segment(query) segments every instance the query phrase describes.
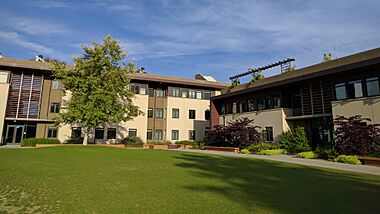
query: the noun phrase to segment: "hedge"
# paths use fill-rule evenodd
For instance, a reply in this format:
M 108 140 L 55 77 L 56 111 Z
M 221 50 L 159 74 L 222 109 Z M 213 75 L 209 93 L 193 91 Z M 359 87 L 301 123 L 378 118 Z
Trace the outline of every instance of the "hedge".
M 60 144 L 60 141 L 58 139 L 42 138 L 26 138 L 28 139 L 23 139 L 21 143 L 21 147 L 35 147 L 37 143 L 38 144 Z

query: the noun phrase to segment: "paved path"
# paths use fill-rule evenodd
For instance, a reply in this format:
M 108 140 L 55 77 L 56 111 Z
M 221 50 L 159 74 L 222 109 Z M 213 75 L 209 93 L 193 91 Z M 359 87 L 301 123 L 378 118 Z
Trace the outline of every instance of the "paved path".
M 198 150 L 178 149 L 177 151 L 191 152 L 208 154 L 212 154 L 228 156 L 236 157 L 251 158 L 283 162 L 308 166 L 320 167 L 325 168 L 334 169 L 353 172 L 370 174 L 380 176 L 380 167 L 363 165 L 355 165 L 333 162 L 324 160 L 316 159 L 307 159 L 295 158 L 294 156 L 286 155 L 277 155 L 273 156 L 257 155 L 249 154 L 247 155 L 239 153 L 224 152 L 218 151 L 202 150 Z
M 5 145 L 0 145 L 0 149 L 3 148 L 23 148 L 19 145 L 21 144 L 7 144 Z

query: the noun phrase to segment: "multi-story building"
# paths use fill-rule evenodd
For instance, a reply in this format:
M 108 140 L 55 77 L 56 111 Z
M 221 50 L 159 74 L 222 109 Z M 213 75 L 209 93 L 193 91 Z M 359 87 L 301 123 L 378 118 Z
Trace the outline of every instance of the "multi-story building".
M 380 93 L 379 89 L 380 69 L 380 48 L 325 62 L 270 77 L 250 83 L 239 85 L 228 92 L 224 92 L 219 96 L 211 97 L 211 122 L 212 126 L 225 124 L 229 121 L 239 118 L 247 117 L 254 120 L 254 125 L 261 127 L 266 141 L 272 141 L 281 133 L 299 126 L 304 127 L 313 146 L 331 142 L 333 138 L 333 119 L 339 116 L 348 117 L 358 115 L 369 118 L 376 123 L 380 123 Z
M 92 142 L 107 143 L 129 136 L 139 136 L 145 141 L 153 141 L 168 140 L 172 141 L 183 140 L 202 140 L 210 127 L 210 96 L 220 95 L 220 90 L 228 86 L 224 83 L 216 82 L 212 78 L 199 75 L 194 79 L 189 79 L 136 73 L 131 75 L 131 89 L 135 94 L 134 103 L 144 113 L 130 121 L 118 124 L 110 124 L 106 127 L 98 127 L 93 131 Z M 63 96 L 62 86 L 59 81 L 53 79 L 49 63 L 40 62 L 29 60 L 21 60 L 6 58 L 0 58 L 0 134 L 2 143 L 18 143 L 24 138 L 57 138 L 62 142 L 68 139 L 83 136 L 81 127 L 73 125 L 54 126 L 53 118 L 57 116 L 59 112 L 65 110 L 65 103 L 70 97 L 70 92 Z

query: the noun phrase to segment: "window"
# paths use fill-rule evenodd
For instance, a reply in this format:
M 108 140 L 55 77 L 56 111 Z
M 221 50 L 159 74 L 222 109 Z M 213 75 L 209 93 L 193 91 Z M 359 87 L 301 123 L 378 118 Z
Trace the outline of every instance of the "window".
M 277 96 L 273 97 L 273 106 L 274 108 L 278 108 L 281 107 L 280 97 L 275 97 Z
M 172 111 L 172 118 L 179 118 L 179 109 L 175 108 L 173 108 Z
M 0 71 L 0 83 L 8 83 L 9 76 L 9 72 L 7 71 Z
M 149 129 L 147 131 L 147 140 L 152 140 L 152 131 L 153 130 Z
M 211 97 L 211 92 L 210 91 L 206 91 L 205 90 L 203 99 L 209 100 Z
M 128 133 L 128 137 L 136 137 L 137 135 L 137 129 L 129 129 Z
M 180 97 L 180 89 L 178 88 L 174 88 L 172 92 L 172 96 L 175 97 Z
M 162 130 L 155 130 L 155 140 L 162 140 L 162 136 L 163 138 L 162 134 Z
M 172 130 L 171 136 L 171 140 L 178 140 L 179 138 L 179 130 Z
M 139 92 L 139 87 L 140 89 L 139 85 L 131 84 L 131 89 L 134 94 L 138 94 Z
M 153 116 L 153 109 L 152 108 L 148 108 L 148 113 L 147 114 L 148 118 L 152 118 Z
M 154 97 L 154 89 L 153 88 L 149 88 L 148 91 L 148 93 L 150 97 Z
M 380 95 L 379 85 L 379 81 L 377 77 L 372 77 L 374 78 L 368 78 L 364 81 L 366 81 L 367 95 L 368 96 Z
M 189 119 L 195 119 L 196 117 L 196 111 L 194 110 L 189 110 Z
M 50 108 L 50 112 L 53 113 L 59 113 L 60 109 L 60 103 L 51 103 Z
M 248 100 L 248 111 L 254 111 L 255 109 L 254 100 Z
M 233 104 L 229 103 L 225 105 L 225 108 L 226 114 L 231 114 L 232 112 L 232 105 Z
M 194 99 L 196 98 L 196 94 L 194 90 L 189 90 L 189 98 Z
M 72 138 L 80 138 L 81 136 L 81 127 L 72 127 L 71 139 Z
M 116 128 L 108 128 L 107 131 L 107 139 L 116 139 Z
M 95 128 L 95 139 L 104 139 L 104 128 Z
M 336 99 L 339 100 L 347 99 L 347 96 L 345 87 L 345 83 L 341 83 L 339 84 L 335 84 L 335 91 Z
M 46 137 L 51 138 L 57 138 L 57 135 L 58 129 L 54 127 L 50 127 L 49 129 L 48 127 L 48 136 Z
M 205 120 L 210 120 L 210 110 L 206 110 L 205 113 Z
M 52 89 L 61 90 L 63 88 L 62 85 L 61 81 L 59 80 L 53 80 L 52 83 Z
M 264 140 L 267 141 L 273 141 L 273 127 L 265 127 L 265 130 L 264 135 L 265 133 Z
M 183 89 L 182 94 L 182 98 L 188 98 L 188 90 L 187 89 Z
M 348 98 L 354 98 L 363 97 L 362 87 L 362 83 L 361 80 L 358 80 L 354 81 L 348 82 L 347 88 Z
M 266 97 L 265 100 L 265 109 L 272 109 L 273 107 L 273 101 L 272 97 Z
M 196 98 L 198 99 L 202 99 L 202 91 L 197 91 L 196 94 Z
M 196 139 L 195 134 L 195 130 L 189 130 L 189 140 L 195 140 Z
M 258 105 L 257 109 L 259 110 L 261 110 L 265 109 L 265 103 L 263 102 L 265 102 L 263 98 L 259 97 L 261 98 L 257 98 L 257 107 Z
M 163 109 L 161 108 L 157 108 L 156 111 L 156 118 L 163 118 Z
M 226 108 L 224 104 L 221 106 L 221 113 L 222 115 L 226 114 Z
M 139 90 L 139 94 L 147 95 L 146 94 L 147 92 L 146 87 L 140 87 Z
M 156 92 L 156 96 L 159 97 L 164 97 L 164 90 L 162 89 L 157 89 Z
M 249 106 L 247 101 L 242 101 L 241 104 L 241 108 L 242 112 L 248 112 L 249 110 Z

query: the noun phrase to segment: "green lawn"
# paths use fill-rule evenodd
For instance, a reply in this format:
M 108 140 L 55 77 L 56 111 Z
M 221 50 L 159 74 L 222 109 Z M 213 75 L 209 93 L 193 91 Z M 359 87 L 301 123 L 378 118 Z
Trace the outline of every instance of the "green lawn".
M 56 213 L 225 213 L 370 213 L 380 213 L 380 177 L 342 172 L 268 161 L 169 151 L 160 151 L 76 146 L 78 147 L 60 147 L 37 149 L 0 149 L 0 213 L 8 212 L 15 213 L 31 212 Z

